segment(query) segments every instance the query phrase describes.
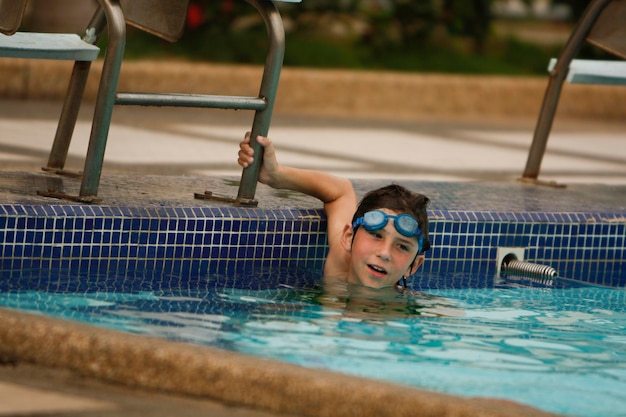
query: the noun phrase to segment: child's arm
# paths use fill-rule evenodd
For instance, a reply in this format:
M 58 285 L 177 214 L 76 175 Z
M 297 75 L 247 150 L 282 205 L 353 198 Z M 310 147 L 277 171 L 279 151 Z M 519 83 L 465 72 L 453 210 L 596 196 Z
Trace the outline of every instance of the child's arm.
M 325 211 L 327 216 L 329 245 L 331 252 L 339 247 L 341 236 L 345 226 L 349 226 L 357 204 L 356 195 L 352 184 L 349 180 L 324 173 L 320 171 L 302 169 L 281 165 L 277 161 L 274 146 L 269 138 L 258 136 L 256 140 L 264 149 L 263 163 L 259 172 L 259 181 L 277 189 L 286 189 L 300 192 L 317 198 L 323 202 Z M 252 163 L 254 156 L 254 151 L 250 145 L 250 134 L 247 133 L 244 140 L 240 145 L 238 164 L 245 168 Z

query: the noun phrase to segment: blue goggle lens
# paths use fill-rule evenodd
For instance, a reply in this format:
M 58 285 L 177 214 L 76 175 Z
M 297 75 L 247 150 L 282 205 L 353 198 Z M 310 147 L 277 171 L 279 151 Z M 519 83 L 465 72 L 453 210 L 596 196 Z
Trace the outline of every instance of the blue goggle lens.
M 384 228 L 390 218 L 394 220 L 394 225 L 397 231 L 404 236 L 409 237 L 418 237 L 422 235 L 417 220 L 408 214 L 390 215 L 380 210 L 376 210 L 365 213 L 363 217 L 357 218 L 352 227 L 355 228 L 362 225 L 365 230 L 370 231 L 375 231 Z

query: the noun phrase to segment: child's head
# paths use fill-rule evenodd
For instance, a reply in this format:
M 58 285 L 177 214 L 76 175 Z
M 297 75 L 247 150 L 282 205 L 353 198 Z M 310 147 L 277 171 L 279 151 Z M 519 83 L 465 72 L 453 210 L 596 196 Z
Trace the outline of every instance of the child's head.
M 359 204 L 352 220 L 352 224 L 366 213 L 378 209 L 387 209 L 400 214 L 405 213 L 410 215 L 416 219 L 419 225 L 423 239 L 422 246 L 422 254 L 430 249 L 429 228 L 427 213 L 427 206 L 430 200 L 426 196 L 411 191 L 402 186 L 396 184 L 392 184 L 387 186 L 370 191 L 365 195 Z
M 414 274 L 424 261 L 423 253 L 430 248 L 426 207 L 429 201 L 427 197 L 410 191 L 402 186 L 393 184 L 368 192 L 362 199 L 352 219 L 352 227 L 346 231 L 342 240 L 345 249 L 350 251 L 350 267 L 348 273 L 348 281 L 375 288 L 394 285 L 399 281 L 405 283 L 408 276 Z

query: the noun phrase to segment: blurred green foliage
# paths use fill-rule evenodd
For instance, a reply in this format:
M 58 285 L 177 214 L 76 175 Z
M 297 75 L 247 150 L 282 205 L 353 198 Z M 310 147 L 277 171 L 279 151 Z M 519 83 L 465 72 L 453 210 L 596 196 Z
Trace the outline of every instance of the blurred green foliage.
M 540 46 L 512 37 L 495 37 L 493 31 L 493 17 L 490 11 L 494 0 L 305 0 L 298 4 L 278 3 L 287 33 L 285 65 L 314 67 L 487 74 L 545 74 L 548 59 L 559 53 L 560 45 Z M 260 64 L 264 62 L 267 43 L 265 27 L 258 13 L 243 0 L 192 0 L 188 18 L 188 28 L 180 41 L 170 44 L 142 32 L 131 31 L 127 44 L 127 58 L 170 57 L 201 61 Z

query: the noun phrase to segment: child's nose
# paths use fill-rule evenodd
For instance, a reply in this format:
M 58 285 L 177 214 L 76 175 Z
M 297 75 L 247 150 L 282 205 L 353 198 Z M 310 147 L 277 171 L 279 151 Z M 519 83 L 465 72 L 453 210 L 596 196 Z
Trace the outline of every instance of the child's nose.
M 391 243 L 385 240 L 381 242 L 378 248 L 378 256 L 382 259 L 387 261 L 390 260 L 391 256 L 390 257 L 391 251 Z

